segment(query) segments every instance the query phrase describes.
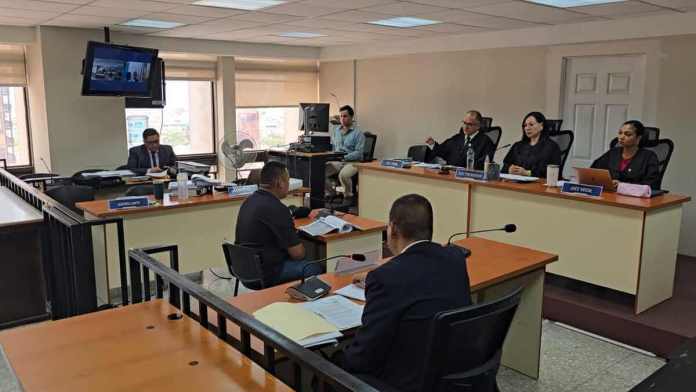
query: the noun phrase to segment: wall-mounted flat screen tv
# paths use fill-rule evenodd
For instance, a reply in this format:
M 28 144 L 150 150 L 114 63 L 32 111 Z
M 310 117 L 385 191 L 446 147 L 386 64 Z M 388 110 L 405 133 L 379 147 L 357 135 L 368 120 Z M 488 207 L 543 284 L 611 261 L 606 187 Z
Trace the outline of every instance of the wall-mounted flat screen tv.
M 145 97 L 151 96 L 153 77 L 158 50 L 110 44 L 90 41 L 87 46 L 87 50 L 83 70 L 82 95 L 99 96 L 122 96 Z

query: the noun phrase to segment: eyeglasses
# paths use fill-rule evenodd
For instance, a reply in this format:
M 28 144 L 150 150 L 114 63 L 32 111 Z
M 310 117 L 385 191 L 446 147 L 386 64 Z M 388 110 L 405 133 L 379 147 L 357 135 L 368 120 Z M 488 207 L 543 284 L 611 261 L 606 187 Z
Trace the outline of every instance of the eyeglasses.
M 473 127 L 479 125 L 478 123 L 464 122 L 464 121 L 462 122 L 464 126 L 469 127 Z
M 159 144 L 159 139 L 155 140 L 147 141 L 144 141 L 144 144 L 152 145 L 157 144 Z

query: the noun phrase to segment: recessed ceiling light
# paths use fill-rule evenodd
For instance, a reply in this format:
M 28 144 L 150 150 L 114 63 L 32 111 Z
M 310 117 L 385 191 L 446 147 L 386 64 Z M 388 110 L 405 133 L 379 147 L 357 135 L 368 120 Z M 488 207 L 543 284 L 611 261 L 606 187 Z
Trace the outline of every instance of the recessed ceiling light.
M 437 24 L 443 22 L 433 20 L 417 18 L 413 17 L 397 17 L 393 18 L 367 22 L 371 24 L 392 27 L 404 28 L 421 26 Z
M 286 0 L 200 0 L 193 3 L 194 5 L 223 8 L 228 8 L 244 10 L 257 10 L 286 3 Z
M 597 5 L 613 3 L 622 2 L 626 0 L 527 0 L 534 3 L 563 8 L 576 7 L 582 6 Z
M 145 19 L 133 19 L 121 24 L 121 25 L 125 26 L 134 27 L 155 28 L 160 29 L 168 29 L 183 26 L 186 24 L 176 22 L 168 21 L 155 20 Z
M 294 38 L 310 38 L 325 37 L 328 35 L 323 34 L 307 32 L 287 32 L 278 34 L 277 35 L 281 37 Z

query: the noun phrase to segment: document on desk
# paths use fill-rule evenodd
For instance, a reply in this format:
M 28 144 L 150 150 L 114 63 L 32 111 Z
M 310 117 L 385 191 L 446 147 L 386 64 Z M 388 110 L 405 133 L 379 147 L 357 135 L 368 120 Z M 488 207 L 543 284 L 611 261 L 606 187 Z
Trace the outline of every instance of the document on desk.
M 329 323 L 336 327 L 337 329 L 342 331 L 360 326 L 364 306 L 357 304 L 342 296 L 335 295 L 323 298 L 316 301 L 303 303 L 302 306 L 319 316 Z
M 350 284 L 340 289 L 335 291 L 335 294 L 365 302 L 366 300 L 365 293 L 365 289 L 361 288 L 354 284 Z
M 310 337 L 322 336 L 325 341 L 328 333 L 335 339 L 337 333 L 341 334 L 336 327 L 323 318 L 302 306 L 304 304 L 299 304 L 283 302 L 278 302 L 266 306 L 252 313 L 258 320 L 269 326 L 285 336 L 301 344 L 302 341 Z
M 344 220 L 332 215 L 319 218 L 307 225 L 300 227 L 301 230 L 312 236 L 324 235 L 336 230 L 340 233 L 346 233 L 353 230 L 353 226 Z
M 534 182 L 539 180 L 539 177 L 526 176 L 511 174 L 505 174 L 501 173 L 500 176 L 503 179 L 519 182 Z
M 103 171 L 82 173 L 81 175 L 86 178 L 101 178 L 122 177 L 126 177 L 133 176 L 136 174 L 130 170 L 114 170 L 112 171 Z

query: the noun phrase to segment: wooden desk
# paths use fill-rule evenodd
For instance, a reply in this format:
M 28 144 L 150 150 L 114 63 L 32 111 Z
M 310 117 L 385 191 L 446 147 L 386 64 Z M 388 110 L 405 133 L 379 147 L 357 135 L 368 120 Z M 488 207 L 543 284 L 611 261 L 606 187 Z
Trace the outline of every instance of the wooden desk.
M 346 153 L 334 152 L 308 153 L 291 151 L 284 149 L 269 149 L 268 154 L 269 160 L 282 162 L 287 166 L 290 176 L 294 178 L 299 178 L 303 180 L 303 186 L 311 188 L 310 194 L 311 198 L 310 204 L 312 208 L 320 208 L 324 207 L 325 185 L 325 166 L 327 161 L 340 160 Z
M 167 315 L 178 311 L 162 299 L 148 302 L 46 323 L 0 332 L 0 341 L 16 374 L 26 391 L 194 391 L 198 390 L 221 391 L 291 391 L 291 389 L 248 358 L 185 315 L 180 320 L 168 320 Z
M 317 253 L 312 255 L 309 259 L 319 259 L 342 255 L 357 253 L 361 253 L 367 256 L 368 261 L 374 261 L 382 259 L 382 234 L 386 229 L 386 223 L 350 214 L 343 214 L 337 213 L 338 217 L 352 224 L 357 228 L 352 231 L 347 233 L 339 233 L 335 232 L 325 235 L 312 237 L 308 235 L 302 235 L 306 240 L 319 245 Z M 295 219 L 295 227 L 299 228 L 312 222 L 311 218 L 303 218 L 299 219 Z M 339 262 L 339 259 L 327 261 L 327 272 L 334 272 Z M 349 268 L 354 267 L 360 268 L 360 262 L 341 261 L 343 267 Z M 344 263 L 353 263 L 349 265 Z
M 177 244 L 179 250 L 180 272 L 185 274 L 204 270 L 213 267 L 222 267 L 226 266 L 221 246 L 224 240 L 234 241 L 235 235 L 235 228 L 238 212 L 246 196 L 231 196 L 224 192 L 215 192 L 214 194 L 191 198 L 181 204 L 167 194 L 162 204 L 148 207 L 118 210 L 109 210 L 107 200 L 100 200 L 77 203 L 77 207 L 85 211 L 85 218 L 92 219 L 115 217 L 122 217 L 124 221 L 125 243 L 126 249 L 168 244 Z M 95 257 L 95 270 L 97 277 L 98 296 L 102 303 L 111 301 L 110 291 L 121 286 L 119 268 L 117 232 L 114 224 L 103 227 L 95 227 L 92 234 Z M 297 193 L 289 196 L 282 201 L 286 204 L 302 205 L 302 190 Z M 167 255 L 157 255 L 156 258 L 168 264 Z
M 376 163 L 358 164 L 361 184 L 359 197 L 360 215 L 372 219 L 384 219 L 391 204 L 398 197 L 408 193 L 418 193 L 428 198 L 433 205 L 436 221 L 434 238 L 443 243 L 451 233 L 499 227 L 513 222 L 519 227 L 516 233 L 486 233 L 484 237 L 512 244 L 531 247 L 559 255 L 559 262 L 550 266 L 548 272 L 635 295 L 635 312 L 639 313 L 667 299 L 672 296 L 683 202 L 691 201 L 689 196 L 668 194 L 648 199 L 630 197 L 608 192 L 597 198 L 561 194 L 558 188 L 545 187 L 542 183 L 522 184 L 501 181 L 483 182 L 456 179 L 453 174 L 444 176 L 423 168 L 397 169 L 383 167 Z
M 47 318 L 46 303 L 46 293 L 41 255 L 41 233 L 43 225 L 43 216 L 41 212 L 26 202 L 6 187 L 0 187 L 0 255 L 0 322 L 0 328 Z
M 471 250 L 472 254 L 468 261 L 467 267 L 472 291 L 478 302 L 492 299 L 509 293 L 518 287 L 525 286 L 520 304 L 505 342 L 502 363 L 531 377 L 538 378 L 541 340 L 541 317 L 545 266 L 559 258 L 555 255 L 480 238 L 469 238 L 455 243 Z M 289 298 L 285 291 L 294 282 L 254 292 L 242 294 L 229 300 L 231 304 L 250 314 L 259 309 L 274 302 L 297 302 Z M 320 278 L 332 286 L 332 292 L 351 283 L 352 276 L 327 273 Z

